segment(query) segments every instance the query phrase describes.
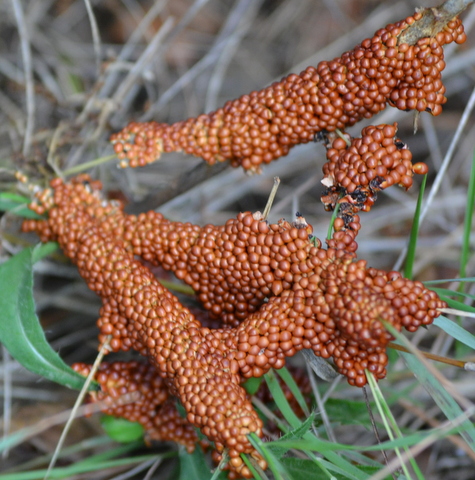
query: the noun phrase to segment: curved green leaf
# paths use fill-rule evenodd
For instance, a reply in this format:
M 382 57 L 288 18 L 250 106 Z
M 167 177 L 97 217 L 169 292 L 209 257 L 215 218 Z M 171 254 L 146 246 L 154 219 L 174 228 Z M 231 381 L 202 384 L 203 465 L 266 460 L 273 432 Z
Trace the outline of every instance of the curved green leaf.
M 140 423 L 129 421 L 123 418 L 118 418 L 108 415 L 103 415 L 101 418 L 101 425 L 109 437 L 118 442 L 123 443 L 128 443 L 133 442 L 143 437 L 144 433 L 144 428 Z
M 32 267 L 34 255 L 36 259 L 46 252 L 40 250 L 35 252 L 33 248 L 28 248 L 16 255 L 0 266 L 0 340 L 15 359 L 28 370 L 56 382 L 71 388 L 81 389 L 86 379 L 70 368 L 48 344 L 36 314 L 33 296 L 33 276 Z M 52 247 L 48 246 L 45 251 Z
M 6 192 L 2 192 L 0 195 L 0 211 L 9 211 L 19 216 L 26 218 L 35 219 L 39 219 L 44 218 L 28 208 L 28 204 L 30 203 L 30 199 L 13 193 Z
M 440 328 L 448 334 L 457 340 L 466 345 L 472 349 L 475 349 L 475 336 L 456 323 L 441 315 L 434 320 L 434 324 Z M 473 306 L 470 310 L 473 311 Z
M 201 448 L 196 448 L 193 453 L 189 454 L 183 446 L 180 446 L 178 451 L 180 463 L 180 469 L 179 480 L 204 479 L 202 480 L 209 479 L 212 475 L 210 467 L 208 466 L 203 452 Z

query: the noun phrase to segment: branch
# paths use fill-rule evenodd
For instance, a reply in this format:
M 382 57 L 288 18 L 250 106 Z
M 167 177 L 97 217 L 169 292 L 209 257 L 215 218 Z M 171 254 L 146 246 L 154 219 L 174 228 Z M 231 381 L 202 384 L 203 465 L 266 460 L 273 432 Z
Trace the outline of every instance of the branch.
M 425 9 L 420 9 L 418 13 L 422 14 L 422 18 L 416 21 L 401 33 L 399 37 L 398 44 L 406 43 L 410 45 L 415 45 L 421 38 L 433 37 L 443 29 L 453 18 L 457 16 L 470 5 L 474 3 L 475 0 L 448 0 L 438 7 L 433 7 Z

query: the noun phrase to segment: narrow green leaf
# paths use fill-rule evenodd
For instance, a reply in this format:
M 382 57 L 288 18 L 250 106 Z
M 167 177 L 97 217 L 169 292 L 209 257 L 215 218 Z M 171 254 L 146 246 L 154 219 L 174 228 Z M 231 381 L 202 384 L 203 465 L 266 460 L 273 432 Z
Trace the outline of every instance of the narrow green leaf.
M 325 238 L 330 241 L 333 235 L 333 228 L 335 219 L 337 218 L 340 207 L 340 205 L 341 204 L 337 203 L 331 217 L 327 233 L 327 237 Z M 340 197 L 338 198 L 341 198 L 341 194 Z
M 43 218 L 28 208 L 28 204 L 30 203 L 30 199 L 13 193 L 6 192 L 2 192 L 0 195 L 0 211 L 8 211 L 25 218 L 34 219 L 39 219 Z
M 281 459 L 281 462 L 286 471 L 288 472 L 289 480 L 329 480 L 332 478 L 325 472 L 316 470 L 319 466 L 317 462 L 307 459 L 303 459 L 291 457 L 286 457 Z
M 466 275 L 466 267 L 469 259 L 470 251 L 470 239 L 472 227 L 472 222 L 474 210 L 475 194 L 475 151 L 474 153 L 468 187 L 466 205 L 467 205 L 465 213 L 464 226 L 464 230 L 462 240 L 462 249 L 460 259 L 460 276 L 463 277 Z M 459 288 L 462 289 L 464 285 L 460 285 Z
M 246 391 L 249 395 L 254 395 L 258 390 L 262 382 L 262 377 L 251 377 L 246 380 L 242 385 Z
M 32 262 L 33 264 L 45 257 L 53 253 L 60 248 L 58 242 L 48 242 L 43 244 L 41 243 L 35 246 L 32 252 Z
M 409 353 L 399 352 L 403 359 L 419 381 L 442 411 L 449 420 L 453 421 L 465 414 L 458 404 L 437 379 L 415 355 Z M 464 420 L 458 428 L 459 433 L 475 452 L 475 427 L 472 422 L 468 420 Z M 391 334 L 406 347 L 410 349 L 412 346 L 408 340 L 390 325 L 386 325 Z
M 362 425 L 366 427 L 371 427 L 371 422 L 368 416 L 368 411 L 365 402 L 353 400 L 337 399 L 330 398 L 325 402 L 325 407 L 328 415 L 332 422 L 339 423 L 346 425 Z
M 179 480 L 186 480 L 197 479 L 204 480 L 209 479 L 212 475 L 210 468 L 207 463 L 203 452 L 201 448 L 196 448 L 192 454 L 188 453 L 184 446 L 180 446 L 178 452 L 180 464 L 180 471 Z
M 378 409 L 381 418 L 385 427 L 388 437 L 392 440 L 396 438 L 404 438 L 386 400 L 372 372 L 366 371 L 366 376 Z M 415 473 L 419 480 L 423 480 L 423 476 L 421 471 L 407 447 L 404 448 Z M 394 450 L 401 463 L 401 470 L 405 473 L 406 477 L 410 478 L 410 474 L 406 464 L 402 459 L 402 455 L 399 448 L 395 448 Z
M 269 389 L 276 404 L 283 415 L 286 421 L 294 428 L 299 427 L 302 423 L 293 411 L 290 406 L 280 386 L 273 370 L 271 370 L 264 375 L 264 377 Z
M 303 438 L 307 433 L 311 427 L 315 419 L 316 412 L 312 412 L 310 416 L 297 428 L 287 433 L 281 437 L 276 441 L 269 447 L 273 454 L 279 458 L 280 458 L 289 451 L 287 448 L 280 448 L 278 443 L 287 440 Z
M 79 462 L 67 467 L 56 467 L 48 475 L 48 479 L 70 479 L 76 475 L 94 472 L 98 472 L 102 470 L 112 469 L 123 466 L 134 465 L 147 461 L 156 459 L 159 457 L 155 454 L 153 455 L 131 456 L 126 457 L 87 465 L 81 464 Z M 0 475 L 0 480 L 43 480 L 47 471 L 45 468 L 40 470 L 24 472 L 17 472 L 9 474 Z M 172 456 L 171 454 L 160 454 L 160 457 L 166 458 Z M 88 476 L 88 478 L 97 478 Z
M 423 178 L 420 189 L 417 203 L 414 215 L 413 223 L 411 231 L 407 254 L 404 269 L 404 276 L 409 279 L 412 278 L 413 267 L 414 263 L 418 236 L 419 226 L 419 222 L 423 197 L 425 189 L 427 178 L 427 173 Z
M 133 442 L 143 437 L 144 433 L 144 428 L 140 423 L 129 421 L 123 418 L 118 418 L 108 415 L 103 415 L 101 418 L 101 425 L 109 437 L 118 442 L 123 443 L 128 443 Z
M 475 336 L 456 323 L 450 320 L 444 316 L 438 316 L 434 321 L 434 325 L 435 325 L 457 340 L 471 348 L 475 350 Z
M 446 288 L 431 287 L 431 289 L 435 292 L 440 296 L 442 295 L 449 298 L 454 297 L 460 297 L 475 300 L 475 296 L 465 292 L 454 291 Z
M 471 313 L 475 312 L 475 308 L 471 306 L 456 300 L 443 296 L 440 296 L 442 300 L 446 301 L 449 307 L 452 308 L 466 312 L 470 312 Z
M 264 480 L 262 476 L 257 470 L 248 457 L 248 455 L 243 453 L 240 455 L 245 464 L 249 469 L 252 474 L 254 479 L 257 480 Z
M 278 458 L 273 454 L 271 450 L 267 448 L 267 444 L 262 441 L 255 433 L 252 433 L 247 436 L 250 442 L 262 456 L 266 460 L 268 467 L 271 471 L 274 476 L 275 480 L 284 480 L 284 478 L 288 477 L 287 473 L 285 469 Z
M 285 366 L 275 372 L 279 375 L 290 390 L 297 401 L 300 407 L 306 416 L 309 416 L 310 414 L 307 404 L 297 384 L 291 374 Z
M 36 315 L 33 294 L 33 275 L 32 271 L 33 249 L 27 248 L 0 266 L 0 336 L 0 340 L 15 359 L 28 370 L 56 382 L 71 388 L 80 389 L 86 379 L 70 368 L 49 345 Z M 38 251 L 35 255 L 39 255 Z
M 475 277 L 465 277 L 463 278 L 458 278 L 446 279 L 434 280 L 426 281 L 423 283 L 427 286 L 444 283 L 457 282 L 475 282 Z

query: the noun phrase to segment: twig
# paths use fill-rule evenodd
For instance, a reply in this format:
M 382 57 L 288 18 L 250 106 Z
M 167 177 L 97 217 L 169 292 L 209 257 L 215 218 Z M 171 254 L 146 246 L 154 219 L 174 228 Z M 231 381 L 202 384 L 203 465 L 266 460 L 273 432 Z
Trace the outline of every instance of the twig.
M 272 207 L 272 205 L 280 183 L 280 178 L 276 176 L 275 178 L 274 176 L 274 183 L 267 202 L 266 206 L 264 210 L 263 215 L 264 220 L 267 220 L 267 218 L 269 214 Z
M 35 114 L 35 103 L 34 88 L 33 71 L 31 53 L 29 34 L 20 0 L 12 0 L 13 9 L 16 22 L 18 27 L 24 70 L 25 81 L 26 99 L 27 118 L 22 152 L 24 156 L 28 155 L 30 149 L 32 136 L 34 130 Z
M 370 420 L 374 434 L 379 445 L 382 443 L 381 440 L 374 417 L 371 407 L 367 391 L 364 385 L 362 389 L 364 397 Z M 388 467 L 389 461 L 385 450 L 381 449 L 382 454 L 385 462 Z M 394 472 L 391 472 L 393 479 L 396 479 Z
M 91 5 L 90 0 L 84 0 L 87 13 L 90 23 L 93 41 L 96 64 L 97 74 L 98 78 L 100 76 L 101 68 L 101 42 L 98 25 Z
M 399 398 L 398 403 L 403 407 L 417 417 L 434 428 L 440 427 L 441 422 L 427 414 L 423 409 L 418 407 L 407 400 L 403 398 Z M 475 453 L 465 441 L 465 440 L 456 435 L 450 435 L 446 438 L 459 448 L 463 450 L 468 456 L 475 460 Z
M 67 435 L 74 420 L 76 411 L 80 406 L 86 394 L 95 374 L 99 367 L 105 354 L 107 353 L 112 336 L 109 335 L 103 343 L 89 374 L 79 395 L 71 412 L 71 414 L 64 428 L 53 455 L 50 462 L 46 473 L 44 477 L 44 480 L 48 478 L 57 461 L 59 454 Z
M 424 352 L 420 351 L 421 354 L 426 358 L 450 365 L 465 369 L 465 364 L 471 362 L 466 362 L 445 357 L 440 356 L 429 352 Z M 412 353 L 408 349 L 398 344 L 392 343 L 394 342 L 389 342 L 388 345 L 389 348 L 407 353 Z
M 470 407 L 470 408 L 454 420 L 448 420 L 441 425 L 439 430 L 429 435 L 412 447 L 409 451 L 402 454 L 403 461 L 406 461 L 410 458 L 416 456 L 449 432 L 468 419 L 475 413 L 475 407 Z M 383 480 L 389 474 L 399 468 L 399 458 L 393 458 L 388 465 L 369 478 L 369 480 Z
M 448 0 L 438 7 L 434 7 L 420 10 L 423 16 L 402 32 L 398 40 L 398 44 L 406 43 L 410 45 L 416 44 L 420 39 L 428 37 L 433 37 L 443 29 L 452 19 L 458 15 L 475 1 L 473 0 Z

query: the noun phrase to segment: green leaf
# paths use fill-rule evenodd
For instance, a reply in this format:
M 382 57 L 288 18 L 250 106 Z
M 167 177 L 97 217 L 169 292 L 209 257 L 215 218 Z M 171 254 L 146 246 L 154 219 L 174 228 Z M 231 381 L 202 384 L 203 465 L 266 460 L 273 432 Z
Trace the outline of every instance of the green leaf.
M 446 279 L 434 280 L 426 281 L 423 283 L 427 286 L 439 284 L 443 283 L 460 282 L 475 282 L 475 277 L 466 277 L 462 278 L 458 278 Z
M 449 420 L 458 422 L 461 417 L 465 414 L 458 404 L 450 394 L 438 380 L 416 356 L 410 353 L 399 352 L 408 366 L 422 385 Z M 471 421 L 465 419 L 460 424 L 458 428 L 460 434 L 475 452 L 475 427 Z M 408 340 L 395 329 L 387 323 L 386 327 L 390 332 L 400 343 L 411 351 L 413 347 Z
M 308 416 L 310 413 L 306 402 L 297 384 L 291 374 L 286 367 L 276 370 L 276 372 L 281 378 L 290 390 L 302 409 L 303 412 Z
M 42 217 L 34 212 L 28 208 L 28 204 L 30 203 L 30 199 L 19 195 L 7 192 L 2 192 L 0 195 L 0 211 L 8 211 L 25 218 L 34 219 L 42 219 Z
M 140 423 L 129 421 L 123 418 L 118 418 L 108 415 L 103 415 L 101 418 L 101 425 L 109 437 L 120 443 L 128 443 L 133 442 L 143 437 L 144 433 L 144 428 Z
M 472 349 L 475 349 L 475 336 L 456 323 L 443 316 L 439 316 L 434 320 L 434 324 L 440 328 L 449 335 Z
M 281 458 L 281 462 L 288 474 L 290 480 L 329 480 L 328 474 L 322 471 L 317 470 L 318 466 L 318 462 L 312 461 L 314 460 L 295 458 L 291 457 Z
M 296 428 L 300 426 L 302 422 L 299 419 L 290 406 L 280 386 L 275 374 L 273 370 L 269 370 L 264 376 L 268 387 L 277 406 L 281 412 L 287 422 L 294 428 Z
M 475 300 L 475 295 L 472 295 L 464 292 L 454 291 L 446 288 L 442 288 L 432 287 L 430 288 L 440 296 L 444 296 L 444 301 L 448 296 L 449 298 L 454 297 L 458 297 L 467 298 L 473 300 Z
M 416 247 L 417 243 L 419 228 L 419 224 L 422 204 L 427 178 L 427 173 L 423 178 L 420 189 L 416 206 L 410 237 L 404 269 L 404 276 L 409 279 L 412 278 L 413 267 L 415 258 Z
M 97 472 L 103 474 L 105 470 L 127 466 L 128 467 L 148 461 L 154 461 L 159 457 L 155 454 L 151 455 L 131 456 L 128 455 L 122 458 L 86 465 L 79 462 L 66 467 L 57 467 L 48 473 L 48 478 L 52 480 L 57 479 L 70 479 L 78 475 Z M 0 474 L 0 480 L 40 480 L 44 479 L 48 469 L 42 469 L 40 470 L 21 472 L 17 472 L 9 474 Z M 165 453 L 159 456 L 166 458 L 172 455 Z M 84 478 L 97 478 L 99 477 L 89 475 Z
M 328 415 L 332 422 L 339 423 L 343 425 L 361 425 L 370 428 L 371 424 L 368 414 L 366 403 L 361 401 L 329 398 L 325 403 L 325 407 Z
M 206 462 L 205 456 L 201 448 L 195 448 L 194 452 L 190 454 L 186 451 L 185 447 L 180 446 L 179 451 L 180 471 L 179 480 L 187 480 L 198 479 L 203 480 L 210 479 L 212 475 L 210 468 Z
M 33 264 L 45 257 L 53 253 L 60 248 L 58 242 L 48 242 L 43 244 L 39 244 L 35 246 L 32 252 L 32 262 Z
M 316 412 L 312 412 L 310 416 L 297 428 L 287 433 L 274 442 L 269 448 L 276 457 L 280 458 L 288 452 L 288 448 L 280 448 L 278 443 L 283 441 L 303 438 L 307 433 L 311 427 L 315 419 Z
M 56 382 L 71 388 L 80 389 L 86 380 L 81 375 L 70 368 L 48 344 L 36 314 L 33 296 L 33 275 L 32 271 L 33 255 L 33 248 L 27 248 L 0 266 L 0 340 L 15 359 L 28 370 Z M 38 251 L 35 254 L 36 258 L 43 253 Z
M 254 432 L 248 435 L 249 441 L 254 447 L 260 453 L 267 463 L 269 468 L 274 476 L 275 480 L 283 480 L 288 477 L 287 473 L 280 461 L 267 446 Z
M 262 382 L 262 377 L 251 377 L 246 380 L 242 385 L 246 391 L 249 395 L 254 395 L 258 390 Z

